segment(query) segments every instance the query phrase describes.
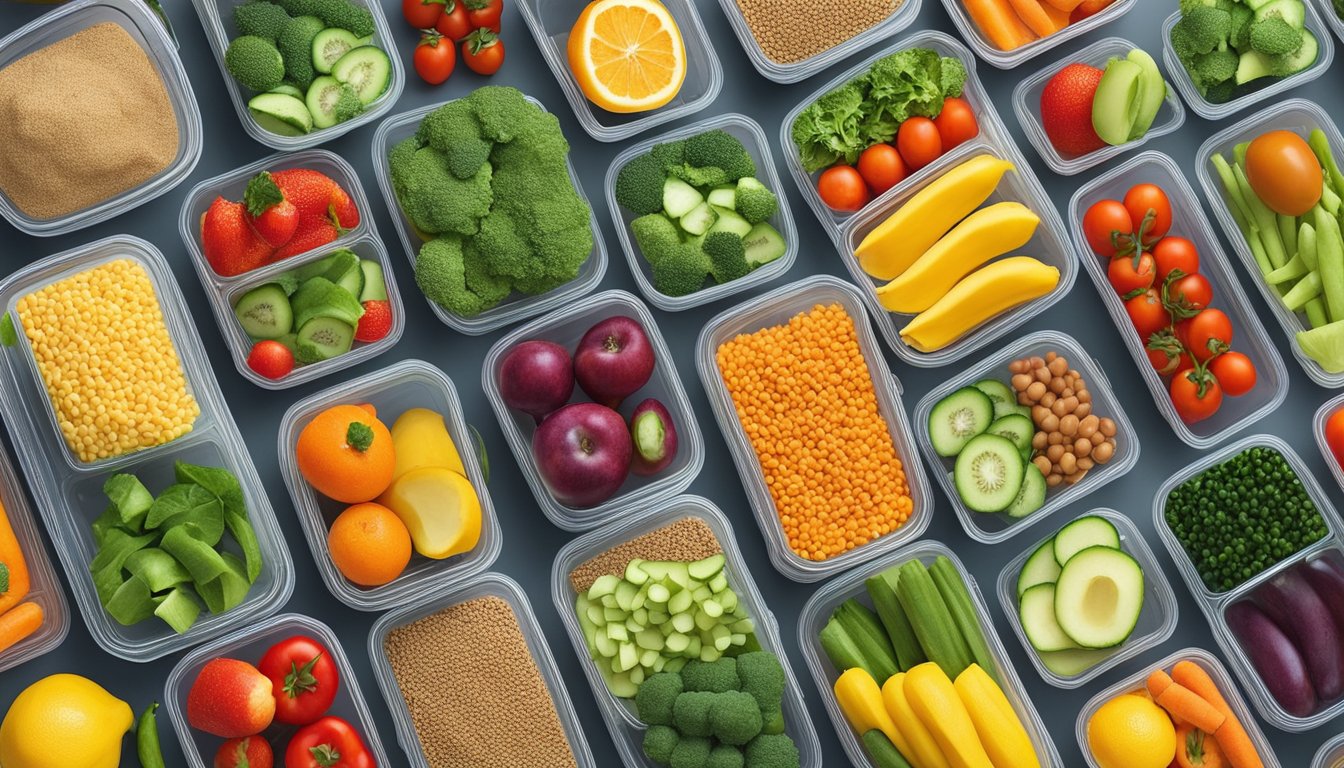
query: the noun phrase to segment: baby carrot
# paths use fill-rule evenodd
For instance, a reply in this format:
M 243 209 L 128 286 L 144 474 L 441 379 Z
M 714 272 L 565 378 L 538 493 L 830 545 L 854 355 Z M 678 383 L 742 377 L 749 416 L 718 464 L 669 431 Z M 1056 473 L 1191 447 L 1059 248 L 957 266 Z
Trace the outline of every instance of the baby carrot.
M 1013 9 L 1021 20 L 1032 32 L 1041 37 L 1045 37 L 1055 33 L 1058 29 L 1054 22 L 1042 7 L 1042 2 L 1038 0 L 1010 0 Z
M 24 599 L 28 592 L 30 583 L 29 573 L 23 553 L 4 508 L 0 504 L 0 566 L 2 566 L 0 580 L 0 614 L 8 611 Z
M 1049 2 L 1043 0 L 1039 3 L 1043 11 L 1050 19 L 1057 31 L 1062 30 L 1070 24 L 1070 12 L 1057 8 Z
M 1011 51 L 1032 41 L 1036 37 L 1022 21 L 1007 0 L 963 0 L 965 9 L 980 30 L 994 47 L 1004 51 Z
M 1148 690 L 1154 701 L 1179 722 L 1186 722 L 1207 733 L 1215 733 L 1225 720 L 1225 715 L 1207 701 L 1184 686 L 1176 682 L 1163 670 L 1157 669 L 1150 674 L 1147 684 Z
M 26 602 L 17 606 L 0 616 L 0 652 L 3 652 L 30 636 L 42 626 L 44 619 L 44 612 L 41 606 L 34 602 Z
M 1175 665 L 1171 673 L 1173 680 L 1188 688 L 1222 713 L 1225 718 L 1222 726 L 1213 734 L 1227 761 L 1232 768 L 1263 768 L 1263 763 L 1249 735 L 1211 677 L 1194 662 L 1183 660 Z

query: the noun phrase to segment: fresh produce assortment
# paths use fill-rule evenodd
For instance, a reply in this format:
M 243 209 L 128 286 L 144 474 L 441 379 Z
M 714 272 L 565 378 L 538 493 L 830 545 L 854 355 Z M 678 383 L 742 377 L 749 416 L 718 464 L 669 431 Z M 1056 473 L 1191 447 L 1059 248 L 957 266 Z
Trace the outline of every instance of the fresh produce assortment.
M 822 0 L 800 5 L 784 5 L 772 0 L 735 0 L 751 35 L 767 59 L 776 64 L 797 64 L 825 52 L 866 32 L 892 16 L 904 5 L 905 0 Z
M 1108 8 L 1115 0 L 961 0 L 964 10 L 981 34 L 995 50 L 1010 52 L 1043 38 L 1047 38 Z
M 42 628 L 47 620 L 43 606 L 37 602 L 27 600 L 31 583 L 27 560 L 4 506 L 0 503 L 0 654 L 26 639 Z
M 0 726 L 0 759 L 7 768 L 46 768 L 51 765 L 53 751 L 57 750 L 63 765 L 96 768 L 118 765 L 123 739 L 136 723 L 136 751 L 142 768 L 162 768 L 165 764 L 159 744 L 156 715 L 157 704 L 151 704 L 137 721 L 129 704 L 113 695 L 97 683 L 85 677 L 61 673 L 41 678 L 24 689 L 11 703 Z
M 1264 85 L 1266 81 L 1290 77 L 1313 66 L 1318 58 L 1320 45 L 1313 32 L 1305 28 L 1306 10 L 1304 0 L 1253 0 L 1182 0 L 1179 4 L 1182 17 L 1171 30 L 1170 43 L 1198 93 L 1211 104 L 1223 104 Z
M 622 114 L 640 113 L 655 110 L 673 101 L 681 90 L 689 66 L 680 28 L 672 13 L 658 0 L 591 0 L 577 17 L 569 33 L 567 45 L 568 66 L 581 92 L 594 105 L 608 112 Z
M 769 221 L 780 207 L 776 194 L 756 178 L 756 162 L 741 141 L 724 130 L 715 129 L 680 140 L 655 145 L 650 151 L 631 160 L 617 175 L 615 194 L 618 204 L 638 217 L 629 226 L 644 259 L 649 263 L 654 288 L 667 296 L 685 296 L 701 290 L 709 280 L 718 285 L 736 280 L 784 255 L 788 245 Z
M 1041 94 L 1040 113 L 1042 127 L 1058 153 L 1067 157 L 1084 155 L 1109 145 L 1116 146 L 1143 139 L 1153 124 L 1167 96 L 1167 85 L 1154 58 L 1142 49 L 1134 48 L 1123 58 L 1112 58 L 1103 69 L 1080 63 L 1069 63 L 1051 77 Z
M 418 75 L 430 85 L 440 85 L 452 75 L 457 62 L 456 46 L 460 44 L 463 63 L 474 72 L 484 75 L 493 75 L 503 63 L 505 51 L 501 37 L 503 0 L 401 0 L 402 16 L 412 28 L 421 31 L 421 36 L 411 58 Z

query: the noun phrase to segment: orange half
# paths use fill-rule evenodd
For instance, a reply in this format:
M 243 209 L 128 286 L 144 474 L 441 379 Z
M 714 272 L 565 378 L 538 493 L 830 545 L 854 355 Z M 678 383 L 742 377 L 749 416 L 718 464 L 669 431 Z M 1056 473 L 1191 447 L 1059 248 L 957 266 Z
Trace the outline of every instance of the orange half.
M 681 89 L 686 73 L 686 53 L 680 30 L 666 7 L 656 0 L 594 0 L 580 15 L 571 32 L 568 44 L 569 65 L 580 88 L 591 102 L 611 113 L 632 113 L 653 110 L 670 103 Z

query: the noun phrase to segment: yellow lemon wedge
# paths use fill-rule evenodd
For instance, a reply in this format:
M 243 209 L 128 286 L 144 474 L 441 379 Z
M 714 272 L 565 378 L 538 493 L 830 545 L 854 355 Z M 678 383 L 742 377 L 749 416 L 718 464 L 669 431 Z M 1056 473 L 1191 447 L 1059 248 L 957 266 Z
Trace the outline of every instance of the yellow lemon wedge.
M 407 472 L 395 480 L 380 500 L 400 518 L 409 531 L 415 551 L 428 558 L 442 559 L 470 551 L 479 541 L 482 525 L 482 511 L 479 498 L 469 480 L 461 474 L 442 467 L 421 467 Z
M 568 42 L 568 61 L 578 85 L 588 99 L 597 106 L 614 113 L 635 113 L 656 109 L 672 101 L 681 89 L 687 70 L 685 47 L 678 25 L 666 7 L 656 0 L 594 0 L 582 12 L 571 31 Z

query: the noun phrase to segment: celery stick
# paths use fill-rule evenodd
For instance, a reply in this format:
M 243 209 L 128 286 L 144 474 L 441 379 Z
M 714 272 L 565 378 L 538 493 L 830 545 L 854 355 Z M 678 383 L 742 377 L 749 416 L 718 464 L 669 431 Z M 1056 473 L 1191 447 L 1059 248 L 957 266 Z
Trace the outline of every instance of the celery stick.
M 1297 234 L 1298 230 L 1297 221 L 1295 217 L 1277 214 L 1276 218 L 1279 230 L 1280 236 L 1284 245 L 1285 253 L 1290 261 L 1296 255 L 1298 247 L 1297 240 Z
M 1317 297 L 1306 302 L 1304 307 L 1309 323 L 1312 328 L 1318 328 L 1323 326 L 1329 324 L 1328 315 L 1324 302 L 1321 298 Z
M 1246 233 L 1246 238 L 1254 259 L 1262 275 L 1268 275 L 1274 268 L 1269 259 L 1262 241 L 1258 233 L 1257 228 L 1252 227 Z
M 1315 210 L 1315 227 L 1317 234 L 1317 253 L 1319 272 L 1328 311 L 1332 322 L 1344 321 L 1344 241 L 1339 222 L 1319 206 Z
M 1294 256 L 1285 266 L 1275 270 L 1266 276 L 1266 280 L 1272 285 L 1279 285 L 1302 278 L 1309 270 L 1300 254 Z
M 1287 263 L 1287 257 L 1282 240 L 1279 234 L 1276 215 L 1255 195 L 1241 165 L 1236 165 L 1233 169 L 1238 185 L 1242 188 L 1243 194 L 1258 226 L 1261 239 L 1270 263 L 1277 269 Z
M 1318 272 L 1311 272 L 1291 288 L 1283 298 L 1285 306 L 1292 311 L 1300 311 L 1310 301 L 1320 297 L 1322 288 L 1321 278 Z
M 1326 178 L 1334 189 L 1339 195 L 1344 196 L 1344 175 L 1336 162 L 1326 134 L 1321 129 L 1315 129 L 1309 135 L 1308 142 L 1321 165 Z
M 1327 183 L 1323 183 L 1321 203 L 1333 216 L 1339 214 L 1342 201 L 1340 195 Z
M 1249 236 L 1251 230 L 1255 225 L 1248 205 L 1237 182 L 1231 167 L 1221 154 L 1213 154 L 1212 163 L 1224 188 L 1226 198 L 1230 203 L 1229 207 L 1236 222 L 1243 232 Z
M 1308 222 L 1304 220 L 1299 230 L 1298 239 L 1298 253 L 1310 271 L 1318 270 L 1317 247 L 1317 239 L 1314 227 Z

